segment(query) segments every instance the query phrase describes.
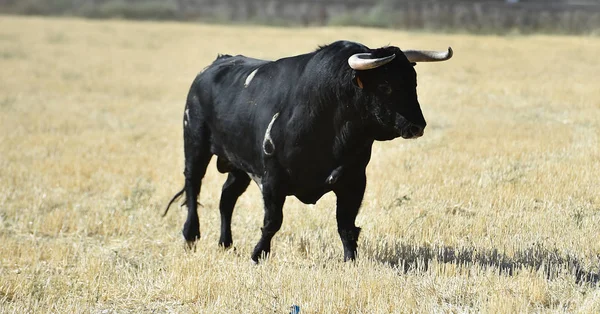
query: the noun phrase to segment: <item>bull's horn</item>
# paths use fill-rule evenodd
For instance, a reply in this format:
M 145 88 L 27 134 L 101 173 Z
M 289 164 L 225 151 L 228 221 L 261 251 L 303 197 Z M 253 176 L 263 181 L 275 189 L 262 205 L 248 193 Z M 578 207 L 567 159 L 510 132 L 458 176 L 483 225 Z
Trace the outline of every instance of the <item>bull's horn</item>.
M 376 68 L 384 65 L 388 63 L 394 59 L 396 55 L 394 54 L 386 57 L 380 58 L 373 58 L 370 53 L 358 53 L 353 55 L 348 59 L 348 63 L 351 68 L 355 70 L 367 70 Z
M 447 51 L 435 51 L 413 50 L 402 51 L 410 62 L 425 62 L 440 61 L 444 61 L 450 59 L 453 55 L 453 51 L 450 46 Z

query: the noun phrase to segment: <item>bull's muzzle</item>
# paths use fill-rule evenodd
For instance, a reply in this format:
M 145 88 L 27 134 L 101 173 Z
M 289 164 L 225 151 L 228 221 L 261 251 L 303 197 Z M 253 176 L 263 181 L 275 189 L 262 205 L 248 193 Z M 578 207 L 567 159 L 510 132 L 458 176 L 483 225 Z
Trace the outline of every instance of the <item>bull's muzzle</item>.
M 401 130 L 401 132 L 400 136 L 405 139 L 414 139 L 423 136 L 424 132 L 424 127 L 413 124 L 411 124 Z
M 397 135 L 405 139 L 412 139 L 417 138 L 423 136 L 426 125 L 425 119 L 421 118 L 422 122 L 420 123 L 414 123 L 408 120 L 403 116 L 397 113 L 396 118 L 395 128 L 397 131 Z
M 407 134 L 410 136 L 407 138 L 417 138 L 423 136 L 424 132 L 424 127 L 419 126 L 415 125 L 411 125 L 409 128 Z

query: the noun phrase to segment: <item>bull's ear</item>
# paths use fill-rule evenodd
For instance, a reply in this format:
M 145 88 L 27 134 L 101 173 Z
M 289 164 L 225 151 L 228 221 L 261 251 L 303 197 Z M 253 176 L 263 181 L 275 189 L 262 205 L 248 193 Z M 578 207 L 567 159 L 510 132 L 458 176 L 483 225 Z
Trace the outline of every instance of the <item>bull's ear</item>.
M 363 89 L 364 86 L 361 80 L 359 75 L 355 72 L 354 73 L 352 78 L 352 82 L 353 82 L 355 86 L 360 87 L 358 88 Z

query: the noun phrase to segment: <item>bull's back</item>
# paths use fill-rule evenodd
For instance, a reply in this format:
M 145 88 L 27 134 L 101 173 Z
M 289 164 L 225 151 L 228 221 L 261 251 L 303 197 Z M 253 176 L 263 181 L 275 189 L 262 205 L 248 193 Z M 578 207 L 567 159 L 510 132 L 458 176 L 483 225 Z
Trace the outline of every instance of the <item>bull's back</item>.
M 307 196 L 302 198 L 312 202 L 326 191 L 322 186 L 332 169 L 336 167 L 332 152 L 333 134 L 328 130 L 331 126 L 331 118 L 328 114 L 315 116 L 309 99 L 297 93 L 299 86 L 304 86 L 305 91 L 310 84 L 302 80 L 303 72 L 312 55 L 308 54 L 279 60 L 272 62 L 239 56 L 219 58 L 200 75 L 195 89 L 200 96 L 200 104 L 206 112 L 205 119 L 211 133 L 212 153 L 227 159 L 238 169 L 258 175 L 263 173 L 264 159 L 263 143 L 268 126 L 273 121 L 271 135 L 274 141 L 276 158 L 289 175 L 293 185 L 306 187 L 311 186 L 315 187 L 315 191 L 297 191 Z M 273 122 L 275 114 L 279 114 L 277 120 Z
M 196 81 L 194 90 L 199 99 L 199 104 L 204 112 L 203 116 L 211 134 L 211 142 L 213 153 L 226 158 L 234 165 L 242 170 L 256 174 L 263 172 L 262 165 L 263 152 L 262 147 L 266 129 L 275 115 L 284 111 L 291 105 L 289 99 L 293 87 L 294 77 L 299 75 L 299 68 L 287 66 L 281 63 L 289 63 L 294 60 L 280 60 L 273 62 L 249 58 L 241 56 L 225 56 L 219 58 L 200 75 Z

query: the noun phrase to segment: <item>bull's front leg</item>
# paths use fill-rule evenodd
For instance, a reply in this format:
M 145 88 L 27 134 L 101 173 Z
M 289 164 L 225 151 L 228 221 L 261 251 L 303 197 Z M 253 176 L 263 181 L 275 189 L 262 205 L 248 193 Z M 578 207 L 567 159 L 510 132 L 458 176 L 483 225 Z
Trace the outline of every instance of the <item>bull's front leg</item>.
M 282 224 L 283 216 L 282 210 L 286 196 L 285 185 L 278 181 L 274 176 L 263 178 L 262 185 L 262 191 L 265 211 L 261 237 L 253 252 L 251 257 L 254 262 L 258 262 L 261 257 L 269 255 L 271 244 L 271 240 L 276 233 L 280 228 Z
M 344 177 L 344 181 L 339 184 L 334 191 L 336 195 L 337 199 L 336 217 L 339 235 L 340 235 L 344 250 L 344 261 L 354 260 L 357 252 L 357 242 L 361 229 L 355 226 L 355 220 L 362 202 L 366 186 L 366 176 L 363 169 L 362 173 L 348 174 Z

